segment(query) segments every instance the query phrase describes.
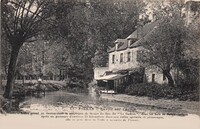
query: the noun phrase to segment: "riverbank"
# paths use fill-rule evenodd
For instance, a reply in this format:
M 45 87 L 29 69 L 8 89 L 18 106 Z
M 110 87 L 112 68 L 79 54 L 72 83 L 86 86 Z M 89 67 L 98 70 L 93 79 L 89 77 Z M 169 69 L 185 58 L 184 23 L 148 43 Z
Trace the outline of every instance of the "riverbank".
M 12 97 L 11 99 L 7 99 L 3 98 L 3 87 L 1 88 L 0 93 L 0 113 L 2 113 L 5 111 L 11 113 L 18 113 L 19 111 L 19 103 L 24 100 L 25 96 L 32 96 L 45 95 L 45 92 L 51 92 L 55 91 L 62 90 L 66 89 L 66 82 L 64 81 L 58 81 L 46 80 L 42 82 L 38 88 L 38 85 L 37 80 L 26 80 L 23 84 L 22 81 L 17 80 L 14 87 Z M 3 86 L 5 86 L 5 81 L 3 81 Z M 39 91 L 39 95 L 38 93 Z
M 143 97 L 133 96 L 122 94 L 101 94 L 101 98 L 104 99 L 123 102 L 139 105 L 144 106 L 150 106 L 158 108 L 173 110 L 182 110 L 187 112 L 188 113 L 192 114 L 196 114 L 200 115 L 200 102 L 198 101 L 180 101 L 173 99 L 174 100 L 160 99 L 152 99 L 148 97 Z

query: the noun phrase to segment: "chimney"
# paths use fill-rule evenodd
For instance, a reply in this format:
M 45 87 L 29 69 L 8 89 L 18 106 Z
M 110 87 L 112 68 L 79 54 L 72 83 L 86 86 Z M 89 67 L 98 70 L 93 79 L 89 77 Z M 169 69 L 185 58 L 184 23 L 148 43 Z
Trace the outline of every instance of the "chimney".
M 131 45 L 132 39 L 130 39 L 126 42 L 128 42 L 128 47 L 132 46 Z
M 116 42 L 115 45 L 115 50 L 119 49 L 118 48 L 118 42 Z

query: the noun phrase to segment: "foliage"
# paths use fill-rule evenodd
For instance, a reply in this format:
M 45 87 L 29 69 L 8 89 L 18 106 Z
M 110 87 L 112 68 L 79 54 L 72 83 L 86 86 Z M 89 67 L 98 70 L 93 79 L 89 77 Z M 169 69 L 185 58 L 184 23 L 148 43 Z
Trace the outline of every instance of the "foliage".
M 117 89 L 117 93 L 125 93 L 126 86 L 124 85 L 121 85 L 117 86 L 116 91 Z
M 162 85 L 154 83 L 141 83 L 137 84 L 133 84 L 128 86 L 125 91 L 128 95 L 145 96 L 156 99 L 162 98 L 171 99 L 188 100 L 195 101 L 199 101 L 198 90 L 191 90 L 183 89 L 179 88 L 169 87 L 166 85 Z
M 188 43 L 186 44 L 185 44 L 188 49 L 186 50 L 188 51 L 184 51 L 185 55 L 186 60 L 187 59 L 194 58 L 196 59 L 199 58 L 200 52 L 199 46 L 200 44 L 200 24 L 199 20 L 200 22 L 200 17 L 194 22 L 193 23 L 193 24 L 188 25 L 187 29 L 188 33 L 188 37 L 186 41 Z
M 167 16 L 168 17 L 178 17 L 176 16 L 180 17 L 182 15 L 183 11 L 182 11 L 185 5 L 185 1 L 183 0 L 149 0 L 151 1 L 146 1 L 151 5 L 150 7 L 152 11 L 153 15 L 153 19 L 156 20 L 162 19 L 162 18 Z
M 92 0 L 91 3 L 90 11 L 90 15 L 91 23 L 90 22 L 91 29 L 91 33 L 95 35 L 91 36 L 94 37 L 93 41 L 95 42 L 95 46 L 96 50 L 95 56 L 93 59 L 94 65 L 95 67 L 106 66 L 108 58 L 108 54 L 107 51 L 109 47 L 113 47 L 114 43 L 112 42 L 118 38 L 124 38 L 128 35 L 132 33 L 136 28 L 139 17 L 140 14 L 144 13 L 144 7 L 145 5 L 143 1 L 135 1 L 137 0 L 130 1 L 126 1 L 112 0 L 108 1 L 104 0 L 103 1 L 97 0 Z
M 86 81 L 91 80 L 93 76 L 93 67 L 100 66 L 105 66 L 108 59 L 108 55 L 107 51 L 109 47 L 116 38 L 120 38 L 126 36 L 131 33 L 135 28 L 139 14 L 142 13 L 143 6 L 143 2 L 130 1 L 124 2 L 113 0 L 109 1 L 91 0 L 90 2 L 74 0 L 69 0 L 65 1 L 59 1 L 54 4 L 56 10 L 55 13 L 55 18 L 57 26 L 53 26 L 52 29 L 61 36 L 57 39 L 53 39 L 56 44 L 51 46 L 49 53 L 53 52 L 54 54 L 48 56 L 52 56 L 51 57 L 49 66 L 60 69 L 63 69 L 70 79 L 77 77 L 79 73 L 82 77 L 78 77 L 79 79 L 83 79 Z
M 81 81 L 71 82 L 67 87 L 67 91 L 75 93 L 88 93 L 88 88 L 87 83 L 84 83 L 86 82 L 79 80 Z
M 1 48 L 3 51 L 1 53 L 2 69 L 2 73 L 5 77 L 7 75 L 8 71 L 8 67 L 10 54 L 11 50 L 9 49 L 11 49 L 9 44 L 4 38 L 6 37 L 2 36 L 1 39 L 2 37 L 1 42 Z
M 185 6 L 184 1 L 180 0 L 176 1 L 170 0 L 162 0 L 160 1 L 149 1 L 152 8 L 154 16 L 154 20 L 158 20 L 156 21 L 160 23 L 144 38 L 142 45 L 146 49 L 140 61 L 140 63 L 146 66 L 150 65 L 154 65 L 161 69 L 163 73 L 167 78 L 170 86 L 174 86 L 174 79 L 176 79 L 176 84 L 181 85 L 179 84 L 186 85 L 183 83 L 190 83 L 194 81 L 196 86 L 196 80 L 194 80 L 194 75 L 198 80 L 198 73 L 194 72 L 198 70 L 198 64 L 193 62 L 198 62 L 199 54 L 199 48 L 198 50 L 199 42 L 199 20 L 193 21 L 194 24 L 188 25 L 184 18 L 186 18 L 182 15 L 186 12 L 182 11 Z M 173 78 L 170 72 L 173 68 L 180 72 L 185 79 L 181 78 L 180 74 L 178 72 L 177 78 Z
M 159 23 L 144 39 L 142 46 L 146 49 L 142 56 L 145 58 L 141 58 L 140 62 L 145 65 L 154 65 L 158 67 L 162 70 L 163 74 L 165 74 L 168 80 L 168 82 L 170 86 L 174 86 L 174 81 L 172 77 L 170 72 L 172 68 L 176 68 L 181 59 L 183 59 L 184 55 L 183 50 L 184 52 L 184 40 L 186 40 L 187 36 L 187 31 L 183 21 L 181 18 L 169 18 L 167 17 L 157 22 Z
M 2 26 L 4 34 L 6 37 L 5 39 L 8 41 L 11 47 L 10 62 L 9 61 L 8 73 L 6 89 L 4 95 L 4 97 L 9 98 L 12 96 L 12 90 L 14 85 L 15 79 L 16 68 L 17 60 L 20 49 L 24 43 L 25 42 L 30 42 L 30 40 L 36 36 L 44 29 L 45 29 L 45 25 L 44 22 L 50 17 L 51 13 L 48 13 L 52 11 L 47 11 L 45 10 L 49 10 L 49 3 L 45 1 L 36 0 L 22 0 L 18 1 L 10 0 L 3 0 L 1 6 L 2 7 L 1 11 Z

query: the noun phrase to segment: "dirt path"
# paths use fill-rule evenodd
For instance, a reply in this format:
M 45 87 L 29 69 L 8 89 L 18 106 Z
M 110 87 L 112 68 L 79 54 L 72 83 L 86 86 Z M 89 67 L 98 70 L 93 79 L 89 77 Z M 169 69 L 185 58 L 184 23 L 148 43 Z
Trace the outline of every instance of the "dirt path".
M 151 99 L 147 97 L 143 97 L 133 96 L 121 94 L 114 95 L 108 94 L 103 94 L 102 93 L 101 98 L 105 99 L 118 101 L 130 103 L 141 105 L 150 106 L 154 106 L 159 108 L 170 109 L 178 109 L 183 110 L 187 112 L 192 114 L 196 114 L 200 115 L 200 102 L 190 101 L 192 102 L 186 101 L 171 100 L 161 99 Z

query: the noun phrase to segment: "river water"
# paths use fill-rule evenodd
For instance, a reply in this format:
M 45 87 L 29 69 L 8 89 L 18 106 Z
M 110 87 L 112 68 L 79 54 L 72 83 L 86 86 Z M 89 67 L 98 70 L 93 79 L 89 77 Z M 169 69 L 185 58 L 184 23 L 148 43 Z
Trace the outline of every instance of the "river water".
M 122 108 L 129 107 L 130 110 L 135 110 L 135 106 L 127 103 L 120 102 L 103 99 L 100 97 L 99 97 L 92 93 L 71 93 L 67 91 L 57 91 L 55 92 L 48 92 L 45 96 L 41 95 L 36 97 L 37 96 L 32 97 L 30 96 L 25 98 L 25 100 L 22 104 L 21 107 L 29 107 L 32 105 L 36 105 L 36 104 L 41 106 L 41 105 L 45 107 L 49 106 L 56 107 L 62 106 L 64 105 L 69 107 L 70 106 L 78 106 L 87 107 L 88 105 L 92 106 L 108 108 L 113 107 L 120 107 Z
M 118 101 L 114 101 L 105 99 L 100 98 L 102 97 L 97 97 L 95 94 L 91 93 L 88 94 L 84 93 L 70 93 L 67 91 L 58 91 L 54 92 L 48 92 L 45 96 L 41 95 L 38 97 L 26 97 L 24 103 L 23 101 L 20 105 L 21 110 L 27 112 L 43 111 L 54 110 L 60 110 L 60 111 L 71 108 L 77 108 L 85 110 L 90 110 L 91 108 L 95 108 L 101 110 L 109 110 L 115 108 L 122 109 L 120 110 L 127 111 L 136 112 L 140 112 L 145 113 L 143 112 L 160 113 L 173 113 L 178 111 L 176 110 L 162 109 L 150 106 L 138 105 L 131 103 L 127 103 Z
M 44 96 L 42 95 L 38 97 L 34 96 L 26 97 L 24 102 L 20 103 L 20 108 L 23 114 L 14 114 L 0 115 L 0 120 L 1 128 L 14 128 L 27 129 L 27 126 L 29 129 L 42 128 L 55 128 L 64 129 L 68 128 L 72 129 L 83 128 L 96 128 L 100 129 L 105 128 L 114 128 L 116 129 L 127 128 L 125 129 L 137 127 L 144 129 L 149 128 L 159 129 L 180 128 L 186 128 L 199 129 L 200 125 L 198 116 L 189 114 L 183 117 L 178 115 L 174 116 L 170 115 L 163 115 L 163 113 L 176 113 L 179 111 L 173 110 L 161 109 L 154 107 L 141 105 L 137 105 L 132 103 L 126 103 L 122 102 L 103 99 L 91 93 L 87 94 L 81 93 L 70 93 L 66 91 L 57 91 L 55 92 L 49 92 Z

